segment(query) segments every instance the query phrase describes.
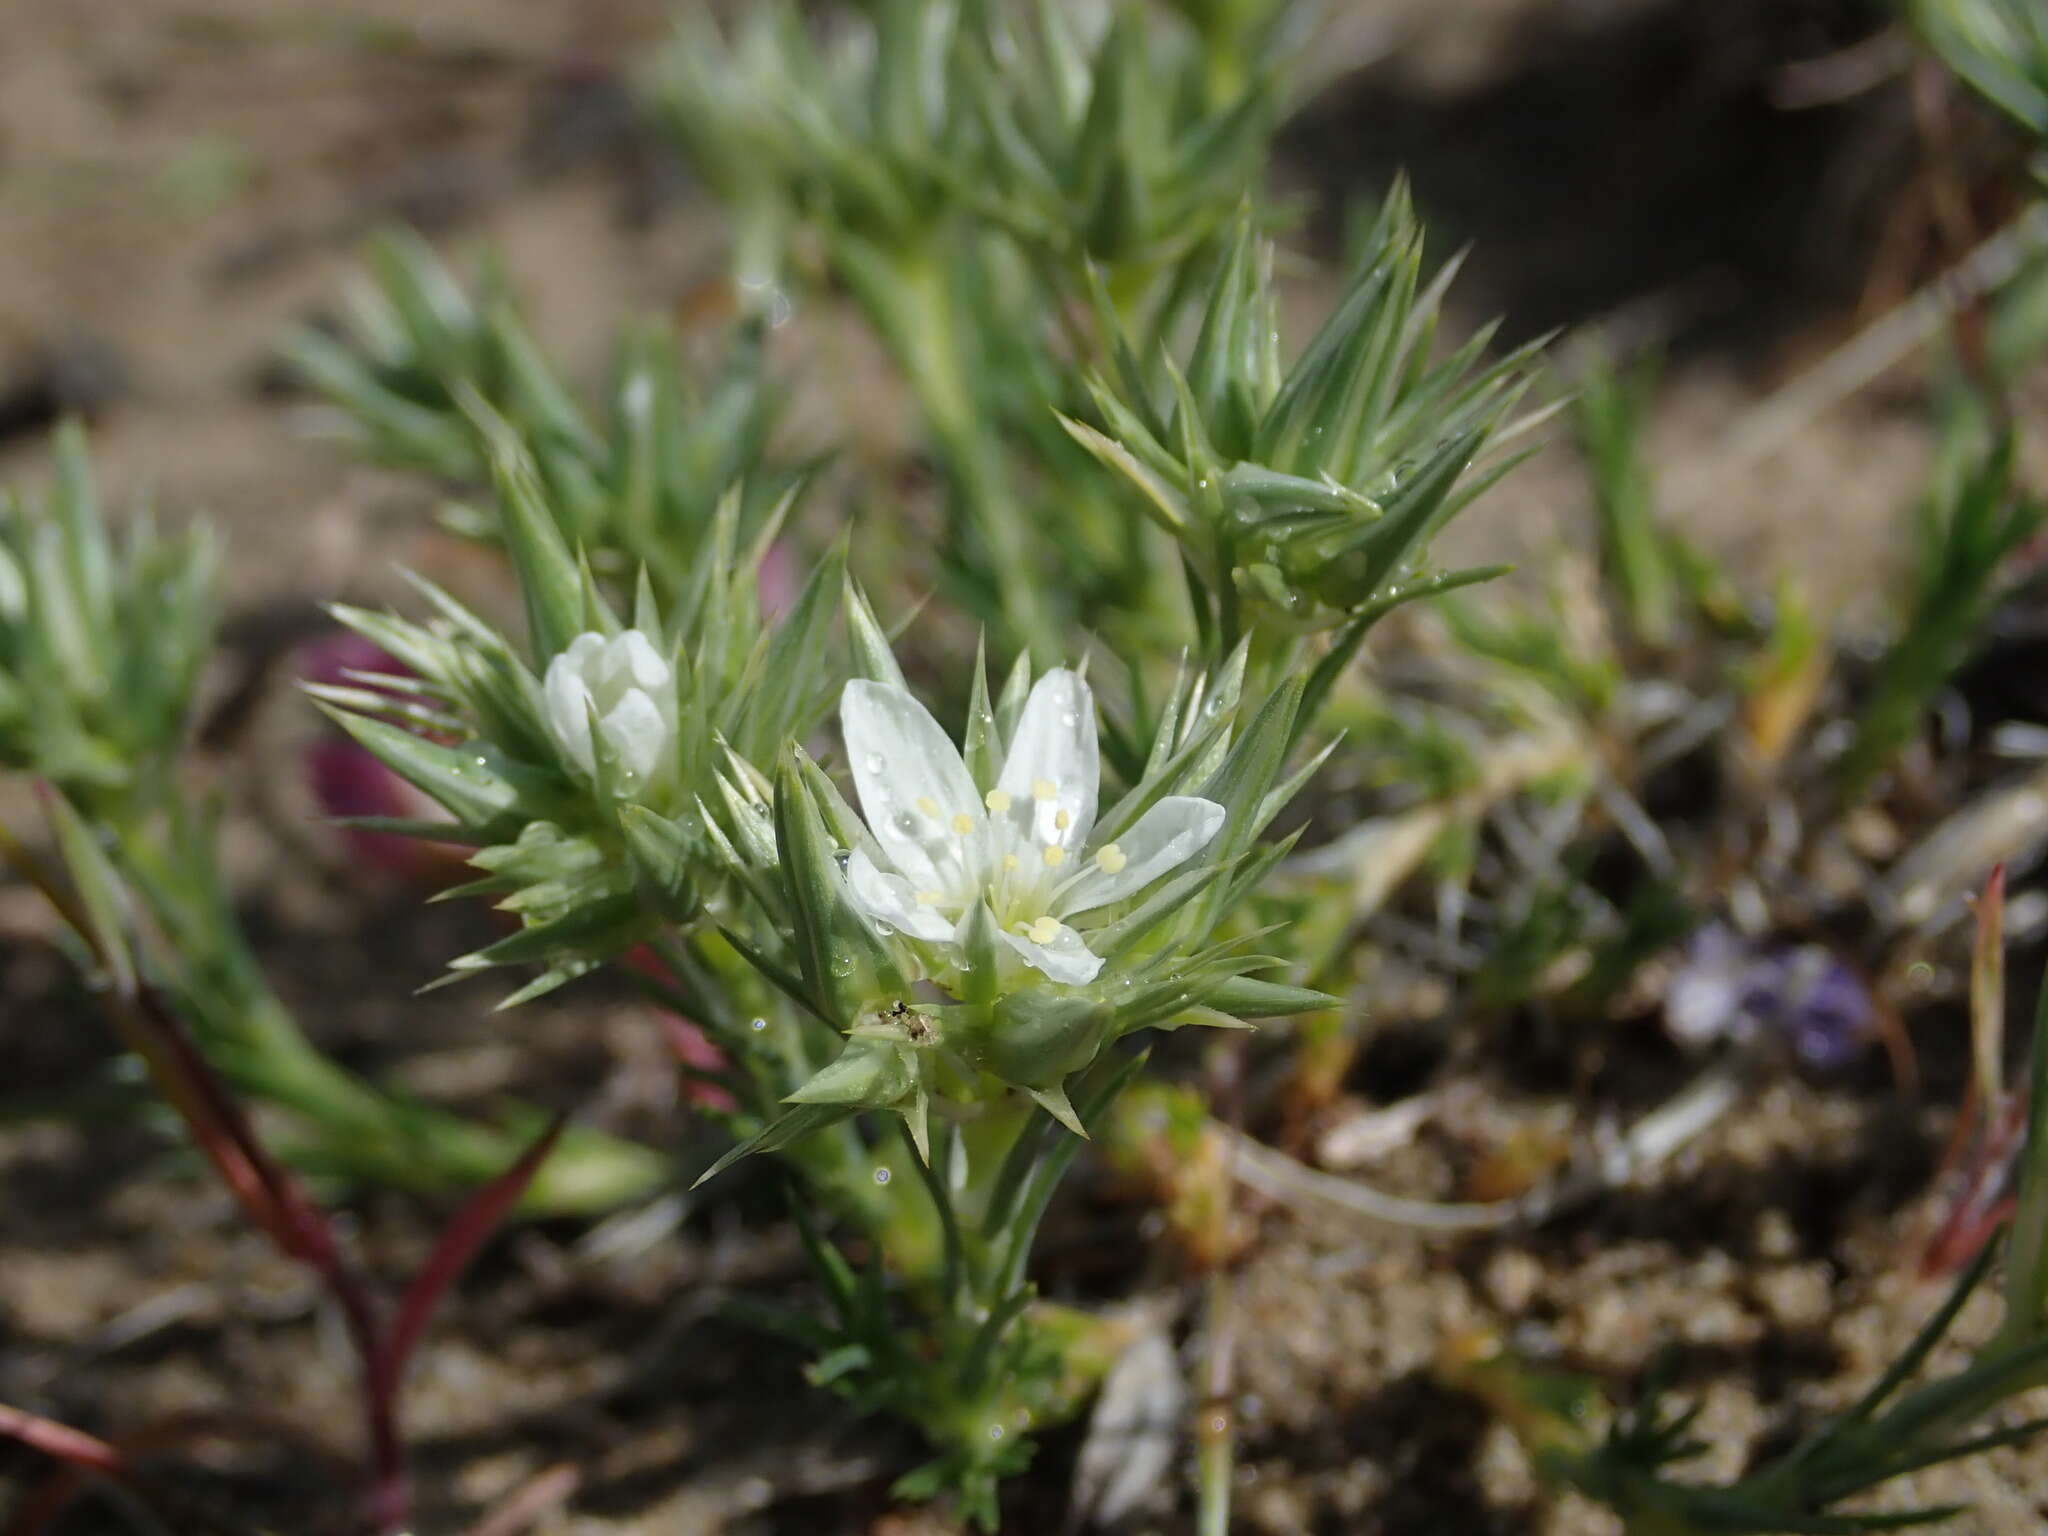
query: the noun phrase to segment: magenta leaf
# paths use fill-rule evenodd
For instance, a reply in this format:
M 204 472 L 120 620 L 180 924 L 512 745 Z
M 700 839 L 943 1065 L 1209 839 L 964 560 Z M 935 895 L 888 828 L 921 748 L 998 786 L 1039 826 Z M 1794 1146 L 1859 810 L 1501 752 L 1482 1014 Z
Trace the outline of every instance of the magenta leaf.
M 557 1115 L 540 1137 L 510 1167 L 477 1192 L 460 1209 L 438 1241 L 426 1263 L 406 1291 L 378 1356 L 376 1379 L 384 1393 L 395 1394 L 411 1354 L 440 1300 L 460 1277 L 483 1244 L 525 1192 L 567 1124 L 567 1115 Z
M 97 1438 L 52 1420 L 0 1403 L 0 1434 L 15 1440 L 80 1471 L 115 1478 L 124 1478 L 130 1473 L 125 1459 L 115 1447 Z

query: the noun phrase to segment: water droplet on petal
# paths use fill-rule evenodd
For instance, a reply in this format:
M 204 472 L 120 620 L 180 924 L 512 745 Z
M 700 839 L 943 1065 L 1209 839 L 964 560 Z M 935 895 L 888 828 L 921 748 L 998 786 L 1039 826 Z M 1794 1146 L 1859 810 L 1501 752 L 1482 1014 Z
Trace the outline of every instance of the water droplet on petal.
M 880 753 L 869 753 L 864 760 L 864 767 L 868 773 L 880 773 L 885 766 L 885 760 Z
M 890 1170 L 886 1168 L 877 1168 L 874 1173 L 874 1182 L 878 1185 L 885 1185 L 889 1183 L 891 1178 Z

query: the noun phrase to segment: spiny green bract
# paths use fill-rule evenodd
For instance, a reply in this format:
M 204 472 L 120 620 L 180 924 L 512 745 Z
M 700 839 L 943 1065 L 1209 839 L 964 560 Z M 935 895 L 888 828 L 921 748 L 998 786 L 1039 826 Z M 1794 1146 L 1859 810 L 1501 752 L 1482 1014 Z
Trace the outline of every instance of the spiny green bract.
M 415 583 L 436 613 L 425 623 L 344 607 L 336 615 L 392 653 L 414 676 L 378 680 L 378 688 L 316 687 L 311 690 L 360 743 L 448 811 L 454 824 L 377 822 L 380 829 L 473 845 L 483 877 L 446 895 L 490 895 L 523 923 L 519 932 L 452 963 L 456 973 L 507 964 L 540 964 L 543 972 L 509 1001 L 538 996 L 649 937 L 662 920 L 691 921 L 723 879 L 714 845 L 734 835 L 707 827 L 699 808 L 721 777 L 810 729 L 832 682 L 825 639 L 843 569 L 843 550 L 823 561 L 773 632 L 762 622 L 756 580 L 779 518 L 744 551 L 736 548 L 737 498 L 720 504 L 693 587 L 665 606 L 643 571 L 626 622 L 561 534 L 521 446 L 507 431 L 493 427 L 490 438 L 501 532 L 527 597 L 529 644 L 526 654 L 440 588 Z M 581 636 L 595 643 L 630 635 L 656 666 L 663 745 L 643 773 L 617 732 L 594 717 L 578 732 L 550 706 L 549 672 L 568 665 Z
M 795 753 L 777 771 L 771 800 L 775 838 L 728 850 L 748 890 L 770 889 L 786 918 L 766 933 L 734 938 L 772 981 L 847 1038 L 842 1053 L 787 1098 L 798 1107 L 710 1170 L 866 1108 L 901 1113 L 920 1149 L 928 1146 L 931 1102 L 1022 1090 L 1077 1134 L 1082 1131 L 1065 1086 L 1121 1037 L 1148 1027 L 1220 1024 L 1329 1006 L 1330 998 L 1258 976 L 1282 964 L 1230 921 L 1293 841 L 1260 838 L 1320 757 L 1289 775 L 1286 761 L 1302 687 L 1297 680 L 1254 705 L 1241 697 L 1243 649 L 1215 675 L 1182 679 L 1166 700 L 1144 770 L 1097 819 L 1094 699 L 1076 674 L 1056 670 L 1037 681 L 1021 661 L 994 700 L 978 666 L 964 744 L 957 750 L 904 688 L 892 660 L 847 686 L 841 717 L 861 802 L 859 814 L 809 758 Z
M 84 807 L 144 789 L 167 770 L 169 755 L 181 744 L 200 668 L 210 651 L 214 633 L 215 544 L 203 526 L 181 537 L 163 538 L 146 516 L 135 519 L 121 543 L 109 537 L 92 482 L 82 428 L 67 422 L 56 436 L 57 481 L 45 502 L 0 495 L 0 765 L 43 776 Z
M 715 513 L 729 497 L 740 501 L 740 528 L 749 536 L 772 517 L 794 477 L 764 473 L 759 462 L 773 414 L 761 372 L 761 322 L 743 323 L 716 372 L 702 389 L 691 388 L 676 335 L 663 326 L 637 329 L 620 352 L 603 417 L 594 423 L 541 355 L 500 278 L 488 270 L 473 299 L 422 240 L 390 232 L 369 246 L 370 281 L 356 294 L 346 340 L 307 328 L 285 347 L 290 365 L 335 406 L 352 440 L 379 461 L 482 491 L 492 478 L 493 451 L 484 418 L 520 445 L 561 534 L 605 580 L 629 582 L 644 569 L 665 602 L 686 592 L 723 535 Z M 499 522 L 490 512 L 459 502 L 444 508 L 443 520 L 465 536 L 497 542 Z
M 1127 345 L 1118 351 L 1115 368 L 1090 380 L 1099 424 L 1069 419 L 1068 431 L 1135 490 L 1146 512 L 1179 541 L 1202 588 L 1203 617 L 1231 639 L 1248 624 L 1349 633 L 1393 605 L 1482 578 L 1490 570 L 1424 575 L 1421 566 L 1434 533 L 1517 462 L 1513 456 L 1484 461 L 1487 447 L 1533 423 L 1509 418 L 1526 388 L 1535 344 L 1484 364 L 1491 326 L 1439 361 L 1431 352 L 1442 297 L 1457 263 L 1422 282 L 1423 233 L 1404 187 L 1396 187 L 1381 211 L 1344 297 L 1292 368 L 1281 369 L 1270 249 L 1243 218 L 1185 366 L 1163 360 L 1163 380 Z

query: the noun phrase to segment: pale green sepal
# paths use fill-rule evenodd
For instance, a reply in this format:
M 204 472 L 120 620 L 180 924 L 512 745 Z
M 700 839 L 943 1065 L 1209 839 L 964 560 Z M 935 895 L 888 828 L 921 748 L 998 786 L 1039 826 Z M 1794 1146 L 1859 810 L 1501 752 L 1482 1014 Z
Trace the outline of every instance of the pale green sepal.
M 1059 1123 L 1078 1137 L 1088 1140 L 1088 1134 L 1073 1106 L 1063 1084 L 1057 1084 L 1049 1088 L 1025 1088 L 1026 1092 Z
M 1010 993 L 991 1008 L 992 1026 L 963 1056 L 1004 1081 L 1025 1089 L 1050 1088 L 1091 1063 L 1111 1037 L 1114 1017 L 1105 1002 L 1082 996 L 1055 996 L 1041 991 Z
M 957 988 L 962 1002 L 972 1004 L 988 1004 L 994 1001 L 1001 988 L 999 933 L 995 917 L 987 902 L 978 900 L 967 914 L 961 937 L 962 960 Z
M 978 642 L 967 721 L 963 741 L 963 760 L 977 789 L 985 792 L 995 787 L 1004 755 L 1003 739 L 997 729 L 989 692 L 986 653 L 986 635 L 984 631 Z
M 906 1048 L 897 1041 L 857 1038 L 848 1040 L 839 1055 L 783 1100 L 787 1104 L 838 1104 L 878 1110 L 892 1108 L 914 1089 L 915 1079 Z

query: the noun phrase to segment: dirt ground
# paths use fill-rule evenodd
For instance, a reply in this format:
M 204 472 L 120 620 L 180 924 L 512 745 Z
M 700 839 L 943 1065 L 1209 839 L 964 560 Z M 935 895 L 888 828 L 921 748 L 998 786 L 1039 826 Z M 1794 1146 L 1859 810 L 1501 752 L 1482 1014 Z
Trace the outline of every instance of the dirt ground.
M 226 533 L 232 656 L 260 665 L 328 599 L 387 596 L 390 566 L 460 558 L 421 530 L 427 494 L 322 444 L 272 360 L 282 330 L 332 312 L 368 232 L 410 222 L 463 262 L 495 250 L 562 368 L 589 381 L 629 316 L 678 307 L 719 268 L 716 218 L 634 121 L 626 73 L 668 24 L 666 0 L 349 0 L 336 6 L 273 0 L 0 0 L 0 481 L 34 487 L 47 472 L 42 430 L 59 409 L 85 409 L 110 497 L 150 495 L 172 521 L 203 512 Z M 1928 458 L 1910 368 L 1826 411 L 1773 452 L 1750 450 L 1760 402 L 1938 263 L 1907 83 L 1893 80 L 1840 105 L 1793 107 L 1798 71 L 1868 30 L 1854 4 L 1406 1 L 1341 8 L 1330 82 L 1286 138 L 1284 177 L 1331 209 L 1405 164 L 1447 244 L 1477 241 L 1467 300 L 1525 332 L 1597 322 L 1669 342 L 1673 371 L 1652 435 L 1677 517 L 1754 576 L 1797 568 L 1854 622 L 1873 613 L 1896 564 L 1903 499 Z M 1909 1271 L 1946 1112 L 1903 1105 L 1880 1065 L 1829 1086 L 1778 1082 L 1657 1177 L 1532 1234 L 1440 1244 L 1275 1207 L 1239 1277 L 1242 1531 L 1590 1536 L 1617 1528 L 1597 1507 L 1542 1492 L 1511 1435 L 1430 1374 L 1446 1337 L 1492 1326 L 1623 1393 L 1668 1342 L 1720 1474 L 1870 1380 L 1936 1299 Z M 499 1242 L 434 1331 L 409 1398 L 427 1531 L 453 1530 L 514 1490 L 555 1475 L 544 1535 L 942 1531 L 935 1517 L 892 1510 L 885 1489 L 915 1448 L 803 1385 L 797 1355 L 716 1315 L 734 1289 L 802 1295 L 800 1255 L 745 1199 L 707 1206 L 649 1237 L 543 1225 Z M 150 1121 L 15 1114 L 102 1079 L 112 1047 L 11 892 L 0 893 L 0 1397 L 114 1436 L 185 1415 L 262 1416 L 347 1445 L 347 1357 L 332 1319 Z M 691 1137 L 648 1018 L 628 998 L 586 993 L 493 1019 L 476 993 L 409 994 L 478 934 L 478 916 L 337 877 L 277 778 L 280 748 L 231 774 L 236 866 L 275 981 L 324 1045 L 458 1108 L 513 1090 L 677 1150 Z M 1453 553 L 1488 559 L 1535 557 L 1584 516 L 1584 481 L 1566 451 L 1550 449 L 1464 522 Z M 2000 1452 L 1894 1493 L 1976 1506 L 1958 1530 L 2035 1532 L 2048 1512 L 2048 1452 Z M 310 1448 L 282 1461 L 223 1460 L 242 1501 L 267 1477 L 276 1531 L 341 1529 L 331 1478 Z M 1061 1434 L 1012 1493 L 1007 1530 L 1058 1530 L 1079 1437 Z M 352 1218 L 381 1274 L 407 1274 L 430 1230 L 413 1202 L 374 1196 Z M 1640 1108 L 1681 1069 L 1646 1031 L 1599 1080 L 1605 1108 Z M 1460 1088 L 1510 1122 L 1555 1098 L 1505 1064 L 1462 1068 Z M 1100 1299 L 1108 1263 L 1193 1306 L 1129 1230 L 1067 1283 Z M 860 420 L 858 382 L 797 382 L 799 431 Z M 1421 1194 L 1450 1193 L 1458 1152 L 1420 1149 L 1371 1173 Z M 1371 1051 L 1347 1088 L 1366 1104 L 1414 1087 Z M 281 686 L 263 706 L 258 740 L 288 743 L 302 708 Z M 1931 1041 L 1929 1105 L 1954 1102 L 1954 1053 Z M 0 1509 L 38 1474 L 29 1457 L 0 1452 Z M 1189 1530 L 1188 1500 L 1171 1489 L 1139 1532 Z M 84 1507 L 65 1531 L 130 1528 Z

